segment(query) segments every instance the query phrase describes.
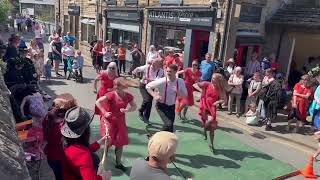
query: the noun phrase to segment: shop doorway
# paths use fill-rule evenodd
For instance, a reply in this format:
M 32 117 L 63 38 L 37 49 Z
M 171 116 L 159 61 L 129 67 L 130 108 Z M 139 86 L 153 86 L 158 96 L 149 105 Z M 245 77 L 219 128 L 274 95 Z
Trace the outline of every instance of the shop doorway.
M 194 31 L 194 36 L 193 51 L 192 60 L 197 59 L 200 61 L 204 59 L 205 55 L 208 51 L 209 42 L 210 32 L 208 31 Z
M 258 53 L 259 54 L 261 47 L 260 45 L 238 45 L 236 51 L 235 60 L 236 58 L 236 65 L 241 67 L 245 67 L 247 62 L 252 56 L 254 53 Z

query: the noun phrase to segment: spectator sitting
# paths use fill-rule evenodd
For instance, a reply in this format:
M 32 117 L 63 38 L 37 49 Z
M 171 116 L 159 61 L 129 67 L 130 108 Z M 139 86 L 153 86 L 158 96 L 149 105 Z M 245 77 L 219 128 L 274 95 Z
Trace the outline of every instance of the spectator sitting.
M 205 56 L 205 60 L 202 60 L 201 62 L 200 69 L 202 73 L 201 80 L 202 81 L 209 81 L 207 82 L 211 81 L 212 74 L 214 73 L 215 69 L 215 67 L 213 61 L 211 59 L 211 54 L 207 53 Z
M 246 118 L 246 124 L 249 125 L 259 125 L 259 120 L 256 108 L 256 104 L 255 103 L 251 103 L 249 106 L 249 111 L 245 114 Z

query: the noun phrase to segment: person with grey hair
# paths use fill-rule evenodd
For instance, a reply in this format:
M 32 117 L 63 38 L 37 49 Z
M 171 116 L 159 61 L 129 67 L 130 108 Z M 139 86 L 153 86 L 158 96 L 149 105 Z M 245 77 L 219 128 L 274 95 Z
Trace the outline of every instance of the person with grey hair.
M 151 64 L 152 60 L 158 58 L 158 51 L 157 53 L 156 49 L 154 45 L 151 45 L 149 49 L 149 51 L 146 58 L 146 64 Z
M 228 109 L 229 113 L 227 114 L 231 115 L 232 113 L 232 106 L 234 98 L 236 99 L 236 116 L 239 117 L 240 117 L 240 103 L 241 97 L 243 90 L 242 86 L 244 79 L 244 78 L 241 74 L 242 69 L 240 68 L 242 67 L 236 67 L 234 70 L 233 74 L 230 77 L 228 81 L 228 86 L 229 84 L 232 88 L 229 96 Z

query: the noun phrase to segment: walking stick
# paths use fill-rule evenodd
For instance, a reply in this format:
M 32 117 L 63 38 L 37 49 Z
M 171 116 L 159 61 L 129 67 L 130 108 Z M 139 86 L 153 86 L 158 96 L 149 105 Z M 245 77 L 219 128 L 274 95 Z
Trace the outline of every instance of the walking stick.
M 180 175 L 181 176 L 186 180 L 187 180 L 187 178 L 182 172 L 176 165 L 172 160 L 170 160 L 172 164 L 173 164 L 177 171 Z

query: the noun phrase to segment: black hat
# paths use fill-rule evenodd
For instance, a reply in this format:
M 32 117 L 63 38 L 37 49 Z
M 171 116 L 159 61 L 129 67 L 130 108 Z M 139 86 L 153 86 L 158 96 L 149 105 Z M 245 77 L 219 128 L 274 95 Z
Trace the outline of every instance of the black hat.
M 93 112 L 92 112 L 81 107 L 77 107 L 77 106 L 68 110 L 65 115 L 63 127 L 62 125 L 61 129 L 61 133 L 64 137 L 71 138 L 78 138 L 82 135 L 85 130 L 90 124 L 92 121 L 94 116 Z

